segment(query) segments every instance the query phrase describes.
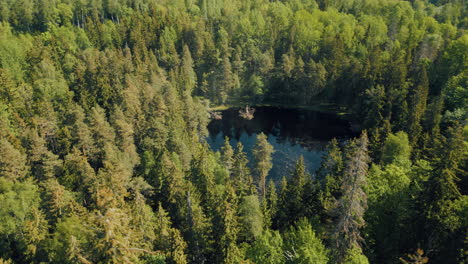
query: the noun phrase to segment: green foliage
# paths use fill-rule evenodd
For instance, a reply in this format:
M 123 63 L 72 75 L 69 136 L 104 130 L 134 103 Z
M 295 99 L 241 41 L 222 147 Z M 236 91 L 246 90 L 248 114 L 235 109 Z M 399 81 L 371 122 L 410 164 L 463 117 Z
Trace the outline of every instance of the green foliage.
M 302 217 L 305 217 L 306 206 L 305 195 L 308 190 L 304 189 L 310 180 L 310 175 L 306 174 L 306 171 L 303 157 L 301 156 L 296 162 L 294 170 L 291 173 L 290 179 L 286 183 L 286 179 L 284 178 L 281 186 L 279 203 L 276 218 L 276 226 L 283 228 L 292 225 Z
M 268 230 L 264 230 L 261 236 L 258 237 L 247 250 L 246 254 L 247 258 L 251 260 L 255 263 L 266 263 L 277 264 L 286 263 L 283 254 L 283 240 L 281 236 L 278 231 Z
M 9 142 L 5 139 L 0 140 L 0 175 L 5 178 L 12 181 L 21 179 L 25 177 L 28 170 L 26 163 L 26 157 L 20 152 Z
M 60 222 L 56 226 L 56 230 L 53 235 L 53 236 L 48 242 L 48 246 L 50 253 L 50 258 L 53 263 L 73 263 L 73 261 L 78 261 L 89 258 L 89 256 L 82 255 L 84 249 L 88 250 L 89 244 L 93 238 L 93 234 L 84 224 L 78 216 L 71 216 L 66 218 L 62 218 Z
M 347 263 L 393 263 L 419 245 L 433 262 L 455 263 L 464 244 L 467 222 L 466 165 L 467 69 L 467 16 L 463 1 L 328 1 L 164 0 L 160 1 L 90 0 L 3 0 L 0 7 L 0 263 L 324 263 L 328 261 Z M 309 172 L 301 158 L 281 183 L 267 182 L 273 150 L 265 135 L 259 134 L 251 162 L 240 143 L 234 150 L 227 139 L 220 154 L 213 153 L 206 144 L 209 107 L 215 104 L 261 104 L 311 107 L 326 106 L 344 113 L 354 128 L 366 128 L 369 132 L 369 151 L 365 139 L 330 141 L 319 172 Z M 424 262 L 425 257 L 417 251 L 410 259 Z M 326 250 L 319 238 L 325 238 Z
M 239 206 L 240 220 L 241 231 L 240 235 L 244 240 L 249 241 L 257 239 L 262 233 L 263 225 L 263 217 L 258 198 L 254 195 L 248 195 L 250 196 L 245 196 Z
M 271 156 L 274 151 L 272 146 L 268 143 L 267 138 L 263 133 L 257 134 L 257 141 L 253 153 L 254 158 L 257 177 L 260 195 L 265 198 L 266 190 L 266 179 L 269 172 L 273 165 L 271 161 Z
M 0 234 L 2 238 L 0 245 L 2 254 L 1 256 L 5 258 L 9 258 L 19 254 L 18 258 L 24 259 L 26 261 L 35 255 L 38 248 L 38 244 L 44 240 L 47 233 L 47 224 L 42 213 L 39 209 L 40 200 L 38 187 L 30 181 L 20 182 L 12 182 L 2 177 L 0 180 L 0 201 L 2 205 L 0 212 Z
M 326 152 L 324 156 L 318 173 L 322 177 L 323 181 L 323 185 L 321 193 L 321 199 L 322 207 L 326 209 L 332 208 L 336 200 L 340 193 L 340 184 L 342 180 L 343 160 L 343 155 L 336 139 L 332 139 L 330 143 L 327 145 Z
M 351 249 L 347 252 L 347 256 L 343 263 L 350 264 L 369 264 L 369 262 L 367 258 L 362 252 L 359 248 L 356 247 Z
M 407 134 L 401 131 L 394 134 L 390 134 L 387 138 L 384 147 L 382 155 L 382 160 L 384 164 L 393 164 L 398 165 L 404 167 L 408 167 L 410 162 L 411 148 L 408 138 Z
M 309 222 L 305 219 L 301 219 L 295 226 L 290 228 L 284 235 L 284 243 L 285 255 L 287 262 L 285 263 L 328 263 L 329 258 L 328 255 L 328 251 L 322 243 L 322 242 L 316 235 Z
M 364 131 L 359 138 L 350 143 L 347 150 L 343 181 L 341 187 L 342 195 L 338 203 L 337 211 L 338 215 L 336 226 L 334 233 L 334 238 L 336 245 L 335 258 L 338 263 L 346 263 L 346 260 L 349 256 L 349 251 L 355 248 L 360 248 L 360 243 L 363 239 L 359 230 L 366 224 L 363 217 L 367 206 L 367 196 L 364 191 L 368 170 L 368 163 L 370 159 L 368 155 L 368 140 L 366 131 Z
M 5 69 L 13 78 L 17 82 L 23 81 L 25 76 L 24 75 L 27 65 L 26 59 L 26 55 L 29 49 L 32 48 L 32 45 L 30 37 L 24 36 L 15 37 L 12 32 L 12 28 L 8 23 L 2 22 L 0 25 L 0 62 L 1 68 Z
M 234 150 L 233 149 L 229 142 L 229 138 L 226 137 L 224 143 L 223 147 L 221 149 L 221 157 L 224 164 L 227 170 L 229 171 L 232 169 L 233 163 Z
M 253 181 L 251 176 L 249 167 L 247 166 L 248 160 L 245 152 L 243 152 L 243 146 L 241 142 L 238 142 L 234 155 L 233 167 L 231 173 L 231 177 L 233 180 L 240 195 L 240 196 L 247 195 L 254 193 L 253 189 Z

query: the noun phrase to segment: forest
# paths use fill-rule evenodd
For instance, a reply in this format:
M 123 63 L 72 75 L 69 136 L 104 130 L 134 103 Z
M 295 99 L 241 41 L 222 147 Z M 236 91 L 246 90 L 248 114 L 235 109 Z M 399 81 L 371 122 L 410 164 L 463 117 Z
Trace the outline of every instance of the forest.
M 0 0 L 0 264 L 27 263 L 50 263 L 235 264 L 343 263 L 352 264 L 381 263 L 468 263 L 468 142 L 468 12 L 465 0 L 38 0 Z M 213 151 L 207 143 L 209 111 L 215 107 L 248 104 L 305 107 L 331 105 L 344 111 L 351 121 L 359 126 L 359 136 L 346 141 L 330 140 L 318 171 L 309 170 L 301 157 L 295 162 L 295 167 L 278 182 L 269 178 L 274 150 L 263 133 L 258 135 L 252 158 L 248 159 L 241 142 L 232 147 L 228 138 L 220 151 Z

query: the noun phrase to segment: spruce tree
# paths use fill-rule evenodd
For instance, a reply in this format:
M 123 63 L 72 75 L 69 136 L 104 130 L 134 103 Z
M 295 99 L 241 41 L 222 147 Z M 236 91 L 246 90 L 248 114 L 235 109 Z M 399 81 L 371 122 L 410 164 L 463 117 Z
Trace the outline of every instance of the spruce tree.
M 257 141 L 255 146 L 253 150 L 253 155 L 255 163 L 255 168 L 260 196 L 264 199 L 266 192 L 266 180 L 267 176 L 273 165 L 271 160 L 272 160 L 271 154 L 274 152 L 272 145 L 268 143 L 266 135 L 262 133 L 257 135 Z
M 28 168 L 26 164 L 26 155 L 23 154 L 18 150 L 6 139 L 2 138 L 0 141 L 0 175 L 5 178 L 12 181 L 16 180 L 20 180 L 24 178 L 28 172 Z
M 461 125 L 458 124 L 449 128 L 437 153 L 437 158 L 434 162 L 434 170 L 427 183 L 423 196 L 423 203 L 425 206 L 426 228 L 431 231 L 426 234 L 427 248 L 436 250 L 447 237 L 461 225 L 457 222 L 458 216 L 454 204 L 458 199 L 462 199 L 462 194 L 459 186 L 457 182 L 461 179 L 458 177 L 467 174 L 463 169 L 463 162 L 467 162 L 464 154 L 466 147 L 463 137 Z
M 289 215 L 288 219 L 288 223 L 292 224 L 304 216 L 305 210 L 306 205 L 304 199 L 305 191 L 305 187 L 310 179 L 310 175 L 306 171 L 303 155 L 296 162 L 295 167 L 288 181 L 287 196 L 288 201 L 286 209 Z
M 273 219 L 275 216 L 277 212 L 278 208 L 278 195 L 276 189 L 275 182 L 271 179 L 268 184 L 267 190 L 266 193 L 265 198 L 262 202 L 262 210 L 264 217 L 265 228 L 270 228 L 272 224 Z
M 347 150 L 343 181 L 341 187 L 342 195 L 338 202 L 338 206 L 336 210 L 338 216 L 334 233 L 335 247 L 335 259 L 337 263 L 343 263 L 349 252 L 355 248 L 360 248 L 360 244 L 363 240 L 360 230 L 365 224 L 363 217 L 367 206 L 367 198 L 363 189 L 366 183 L 366 177 L 370 160 L 367 149 L 368 145 L 367 133 L 364 131 L 359 138 L 350 142 Z
M 319 168 L 318 175 L 321 177 L 323 184 L 321 191 L 321 197 L 322 207 L 325 209 L 331 209 L 334 205 L 336 200 L 341 195 L 340 188 L 340 183 L 342 182 L 343 174 L 342 176 L 343 164 L 343 155 L 336 139 L 334 138 L 328 144 L 326 148 L 326 152 L 322 160 L 321 167 Z
M 416 84 L 410 94 L 409 109 L 409 114 L 407 130 L 409 136 L 413 147 L 419 143 L 420 137 L 422 133 L 422 125 L 421 123 L 426 109 L 427 99 L 429 91 L 429 82 L 427 74 L 425 62 L 422 62 L 418 69 L 415 82 Z M 420 154 L 416 153 L 414 154 L 417 156 Z
M 246 154 L 243 150 L 243 146 L 241 142 L 238 142 L 234 155 L 233 168 L 232 167 L 231 177 L 234 185 L 236 189 L 240 196 L 248 195 L 254 193 L 253 186 L 254 188 L 252 178 L 250 174 L 250 170 L 248 166 L 248 160 Z
M 224 165 L 228 171 L 229 172 L 231 171 L 233 164 L 234 151 L 231 145 L 230 146 L 229 138 L 227 137 L 225 137 L 224 144 L 221 148 L 221 158 Z

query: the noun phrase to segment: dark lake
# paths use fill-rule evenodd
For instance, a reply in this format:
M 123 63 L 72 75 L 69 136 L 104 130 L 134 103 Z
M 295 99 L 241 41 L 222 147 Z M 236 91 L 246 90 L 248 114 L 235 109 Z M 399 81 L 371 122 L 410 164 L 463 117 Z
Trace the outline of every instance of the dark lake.
M 306 164 L 307 170 L 312 174 L 319 168 L 321 160 L 326 145 L 333 137 L 339 140 L 343 140 L 357 135 L 351 131 L 349 122 L 336 115 L 327 113 L 298 109 L 289 109 L 273 107 L 256 107 L 253 120 L 248 120 L 239 116 L 239 108 L 234 108 L 222 111 L 222 120 L 212 120 L 208 126 L 209 134 L 207 141 L 214 151 L 219 151 L 224 142 L 224 137 L 228 136 L 234 149 L 239 140 L 244 146 L 244 150 L 247 154 L 250 160 L 252 160 L 252 149 L 255 144 L 257 134 L 263 132 L 268 136 L 268 140 L 275 150 L 273 154 L 273 167 L 268 176 L 275 180 L 279 180 L 284 176 L 288 176 L 293 168 L 295 162 L 302 154 Z

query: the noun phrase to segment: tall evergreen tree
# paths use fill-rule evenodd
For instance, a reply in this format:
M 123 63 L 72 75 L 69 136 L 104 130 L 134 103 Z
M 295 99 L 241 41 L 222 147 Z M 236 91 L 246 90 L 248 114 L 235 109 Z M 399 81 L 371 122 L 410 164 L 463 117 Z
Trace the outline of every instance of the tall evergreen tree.
M 233 166 L 234 158 L 234 151 L 231 145 L 230 146 L 229 138 L 227 137 L 225 137 L 224 144 L 221 148 L 221 157 L 224 164 L 227 170 L 230 172 Z
M 331 209 L 334 205 L 341 192 L 340 187 L 340 183 L 342 182 L 343 174 L 342 176 L 343 164 L 343 155 L 336 139 L 334 137 L 326 147 L 326 153 L 323 158 L 318 173 L 322 179 L 323 185 L 321 191 L 321 197 L 322 207 L 326 209 Z
M 255 169 L 258 182 L 258 186 L 260 195 L 264 200 L 266 193 L 266 180 L 267 176 L 273 165 L 271 161 L 272 159 L 271 155 L 274 151 L 272 145 L 268 143 L 266 135 L 262 133 L 257 135 L 257 141 L 255 146 L 253 150 L 253 155 L 255 162 Z
M 413 146 L 417 146 L 419 142 L 422 131 L 422 126 L 421 122 L 425 112 L 427 103 L 427 99 L 429 91 L 429 82 L 426 69 L 426 66 L 423 61 L 419 67 L 416 76 L 415 82 L 416 84 L 410 94 L 409 109 L 409 116 L 408 120 L 407 131 Z
M 238 193 L 242 196 L 251 194 L 255 192 L 254 189 L 253 182 L 248 165 L 248 160 L 246 154 L 243 150 L 243 146 L 241 142 L 238 142 L 234 155 L 233 167 L 232 169 L 231 176 L 234 185 Z
M 264 217 L 265 228 L 270 228 L 272 224 L 273 219 L 276 215 L 278 210 L 278 195 L 276 189 L 275 182 L 271 179 L 268 184 L 267 190 L 266 193 L 265 198 L 262 202 L 262 210 Z
M 0 175 L 5 178 L 12 181 L 16 180 L 20 180 L 24 178 L 28 172 L 28 168 L 26 164 L 26 156 L 19 151 L 6 139 L 2 138 L 0 141 Z
M 367 206 L 367 198 L 363 189 L 366 183 L 366 176 L 370 159 L 368 155 L 368 141 L 367 134 L 364 130 L 359 138 L 350 142 L 347 150 L 343 181 L 341 188 L 342 195 L 338 202 L 337 212 L 338 216 L 334 233 L 335 245 L 335 258 L 338 263 L 343 263 L 350 251 L 356 248 L 360 248 L 360 244 L 363 240 L 359 229 L 365 225 L 363 217 Z
M 306 188 L 311 186 L 311 180 L 310 175 L 306 172 L 303 155 L 296 162 L 294 170 L 291 173 L 291 175 L 287 182 L 284 177 L 281 187 L 278 203 L 278 209 L 276 219 L 278 224 L 283 228 L 292 225 L 302 217 L 307 216 L 307 206 L 311 206 L 308 201 L 304 200 L 310 195 L 307 192 L 312 190 Z
M 437 158 L 434 165 L 434 170 L 428 181 L 423 198 L 425 214 L 427 219 L 426 228 L 431 231 L 426 234 L 427 238 L 427 248 L 436 250 L 445 239 L 455 230 L 460 228 L 460 224 L 456 222 L 459 218 L 455 204 L 457 200 L 461 199 L 462 194 L 457 183 L 460 179 L 458 175 L 465 175 L 466 173 L 463 169 L 462 165 L 466 160 L 465 152 L 466 148 L 462 133 L 462 126 L 458 124 L 449 128 L 440 148 L 437 153 Z

